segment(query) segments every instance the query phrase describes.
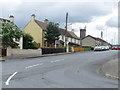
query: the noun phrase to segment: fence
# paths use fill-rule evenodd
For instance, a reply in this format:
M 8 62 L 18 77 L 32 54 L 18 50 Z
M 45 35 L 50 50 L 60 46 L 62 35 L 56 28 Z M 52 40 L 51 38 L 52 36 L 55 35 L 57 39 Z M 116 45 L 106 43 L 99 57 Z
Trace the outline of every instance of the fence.
M 84 48 L 84 51 L 91 51 L 93 49 L 89 48 Z
M 74 52 L 84 51 L 84 48 L 80 47 L 74 47 Z
M 91 51 L 93 49 L 90 47 L 74 47 L 73 50 L 74 48 L 74 52 L 85 51 Z
M 66 49 L 64 48 L 42 48 L 42 54 L 47 54 L 58 53 L 62 53 L 66 51 Z

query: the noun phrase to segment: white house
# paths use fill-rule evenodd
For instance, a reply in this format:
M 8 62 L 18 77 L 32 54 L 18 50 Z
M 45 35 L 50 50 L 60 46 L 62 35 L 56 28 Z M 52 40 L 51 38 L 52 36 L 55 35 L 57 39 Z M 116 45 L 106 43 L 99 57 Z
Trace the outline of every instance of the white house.
M 68 45 L 71 46 L 79 46 L 80 44 L 80 38 L 72 31 L 67 31 L 64 29 L 60 28 L 60 33 L 61 33 L 59 41 L 60 39 L 61 43 L 61 44 L 65 46 L 65 43 L 67 41 Z M 66 39 L 66 40 L 65 42 L 65 37 Z

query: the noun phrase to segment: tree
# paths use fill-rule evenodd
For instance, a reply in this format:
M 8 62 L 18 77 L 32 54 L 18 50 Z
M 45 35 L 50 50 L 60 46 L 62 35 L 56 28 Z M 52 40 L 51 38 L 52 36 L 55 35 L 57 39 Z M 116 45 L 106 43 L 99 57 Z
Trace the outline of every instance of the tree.
M 19 38 L 24 34 L 22 32 L 14 23 L 10 22 L 8 23 L 4 23 L 0 24 L 3 26 L 0 28 L 0 38 L 2 41 L 4 49 L 5 48 L 9 46 L 14 47 L 16 43 L 15 42 L 13 39 L 17 40 L 21 39 Z
M 49 22 L 49 23 L 45 30 L 43 31 L 45 31 L 45 35 L 46 41 L 50 44 L 54 44 L 56 39 L 57 40 L 58 40 L 60 35 L 59 27 L 54 23 L 53 22 Z
M 23 37 L 23 49 L 37 49 L 37 43 L 33 42 L 33 37 L 32 36 L 28 34 L 24 34 Z

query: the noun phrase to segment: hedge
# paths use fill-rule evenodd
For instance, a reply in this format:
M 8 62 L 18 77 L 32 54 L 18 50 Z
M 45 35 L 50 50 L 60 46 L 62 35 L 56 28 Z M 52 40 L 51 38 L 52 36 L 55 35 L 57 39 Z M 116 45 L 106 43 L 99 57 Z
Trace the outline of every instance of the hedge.
M 42 54 L 48 54 L 57 53 L 61 53 L 65 52 L 66 49 L 64 48 L 42 48 Z

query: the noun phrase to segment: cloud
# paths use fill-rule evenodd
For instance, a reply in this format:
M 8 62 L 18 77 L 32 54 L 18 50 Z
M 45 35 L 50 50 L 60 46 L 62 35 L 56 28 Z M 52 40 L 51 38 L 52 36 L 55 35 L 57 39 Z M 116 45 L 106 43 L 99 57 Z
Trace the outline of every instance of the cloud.
M 65 22 L 65 13 L 67 12 L 69 13 L 68 22 L 73 23 L 78 22 L 83 23 L 87 23 L 92 21 L 92 19 L 97 17 L 106 15 L 111 13 L 112 12 L 111 9 L 112 8 L 111 3 L 106 3 L 108 4 L 100 2 L 99 3 L 95 2 L 21 2 L 16 5 L 10 4 L 5 4 L 5 6 L 9 5 L 9 7 L 13 7 L 11 9 L 6 7 L 7 8 L 4 8 L 2 12 L 3 12 L 3 16 L 5 17 L 9 17 L 10 14 L 13 14 L 15 16 L 15 20 L 17 24 L 21 27 L 25 26 L 24 24 L 30 20 L 30 15 L 34 13 L 35 15 L 36 13 L 36 18 L 40 20 L 41 21 L 42 21 L 46 18 L 50 20 L 50 21 L 57 22 Z
M 115 16 L 111 18 L 106 22 L 106 24 L 108 27 L 118 28 L 118 17 L 117 16 Z
M 101 25 L 96 25 L 96 29 L 99 30 L 104 30 L 105 28 L 105 26 Z

